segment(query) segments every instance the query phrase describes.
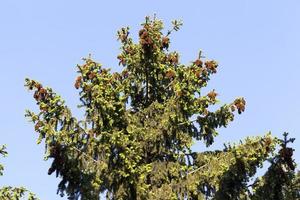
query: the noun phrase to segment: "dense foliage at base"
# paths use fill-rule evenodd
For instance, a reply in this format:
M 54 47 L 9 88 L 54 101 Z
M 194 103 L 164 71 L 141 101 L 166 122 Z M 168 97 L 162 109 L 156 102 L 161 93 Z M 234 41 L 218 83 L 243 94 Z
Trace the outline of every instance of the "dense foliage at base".
M 83 64 L 77 66 L 79 74 L 74 85 L 79 91 L 80 105 L 85 111 L 85 119 L 76 119 L 60 96 L 51 89 L 34 80 L 26 79 L 26 87 L 34 92 L 34 97 L 39 107 L 39 112 L 27 111 L 26 115 L 34 123 L 35 131 L 39 133 L 38 143 L 45 141 L 46 157 L 53 159 L 49 174 L 55 173 L 61 180 L 58 186 L 58 192 L 62 195 L 67 194 L 70 199 L 96 200 L 100 198 L 99 194 L 105 193 L 107 199 L 183 199 L 294 199 L 299 198 L 299 173 L 295 174 L 295 164 L 292 158 L 293 149 L 287 147 L 288 139 L 282 140 L 272 137 L 269 133 L 262 137 L 250 137 L 238 144 L 230 145 L 217 151 L 194 152 L 191 148 L 195 141 L 202 140 L 206 146 L 210 146 L 218 134 L 217 129 L 228 125 L 234 118 L 235 113 L 244 113 L 246 101 L 242 98 L 237 98 L 230 103 L 221 105 L 217 99 L 217 94 L 215 89 L 204 95 L 202 88 L 206 87 L 211 76 L 217 72 L 218 64 L 215 60 L 205 60 L 201 54 L 192 62 L 186 65 L 180 63 L 179 52 L 169 51 L 171 33 L 178 30 L 182 24 L 180 21 L 172 21 L 173 28 L 164 34 L 161 20 L 147 18 L 138 34 L 139 40 L 136 44 L 130 36 L 128 27 L 118 31 L 118 39 L 121 43 L 121 52 L 117 57 L 124 70 L 120 72 L 112 72 L 89 57 L 85 59 Z M 271 165 L 264 176 L 250 183 L 257 170 L 270 158 Z M 281 150 L 276 150 L 281 144 Z

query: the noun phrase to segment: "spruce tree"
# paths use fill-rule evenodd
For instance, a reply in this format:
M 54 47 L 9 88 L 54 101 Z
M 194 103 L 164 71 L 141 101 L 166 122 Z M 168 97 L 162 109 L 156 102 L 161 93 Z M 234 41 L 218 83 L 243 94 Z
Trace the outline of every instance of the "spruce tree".
M 38 143 L 45 142 L 46 158 L 53 159 L 48 174 L 55 173 L 61 180 L 58 186 L 58 193 L 67 195 L 69 199 L 98 200 L 101 193 L 105 194 L 107 199 L 167 199 L 265 199 L 262 193 L 270 188 L 269 192 L 278 192 L 286 187 L 294 191 L 294 196 L 299 196 L 299 177 L 295 173 L 295 164 L 292 158 L 292 149 L 287 150 L 291 153 L 283 156 L 276 152 L 276 146 L 284 143 L 269 133 L 262 137 L 250 137 L 238 144 L 228 145 L 223 149 L 214 151 L 194 152 L 191 148 L 195 141 L 203 141 L 207 147 L 211 145 L 218 134 L 217 129 L 228 126 L 236 114 L 244 112 L 246 104 L 244 98 L 238 98 L 227 104 L 219 105 L 215 89 L 205 94 L 201 91 L 208 83 L 212 75 L 217 72 L 218 64 L 215 60 L 204 59 L 200 52 L 197 58 L 189 64 L 181 64 L 179 52 L 169 50 L 171 33 L 180 29 L 182 22 L 176 20 L 172 22 L 173 28 L 164 33 L 162 20 L 147 17 L 138 34 L 139 40 L 135 43 L 130 36 L 128 27 L 118 30 L 118 39 L 121 43 L 121 51 L 117 58 L 123 69 L 119 72 L 112 72 L 90 57 L 84 59 L 82 64 L 78 65 L 78 75 L 74 86 L 78 90 L 81 103 L 79 107 L 84 108 L 85 118 L 80 120 L 74 117 L 62 98 L 51 89 L 34 80 L 26 79 L 26 87 L 34 92 L 34 97 L 39 107 L 39 112 L 27 111 L 26 115 L 34 124 L 35 131 L 39 133 Z M 270 167 L 265 176 L 250 184 L 250 180 L 256 173 L 257 168 L 261 167 L 265 161 L 274 158 Z M 281 179 L 282 184 L 269 185 L 268 181 L 272 181 L 278 169 L 282 170 L 284 176 L 291 174 L 290 182 Z M 287 199 L 283 191 L 282 195 L 277 196 L 271 199 Z M 288 149 L 284 145 L 282 149 Z

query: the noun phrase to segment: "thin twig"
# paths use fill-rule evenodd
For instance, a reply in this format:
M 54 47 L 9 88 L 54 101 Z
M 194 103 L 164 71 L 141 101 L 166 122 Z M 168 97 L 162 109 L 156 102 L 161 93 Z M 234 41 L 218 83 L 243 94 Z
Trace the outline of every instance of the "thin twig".
M 198 168 L 187 173 L 187 175 L 189 175 L 198 171 L 201 169 L 202 169 L 207 166 L 207 165 L 208 164 L 204 165 Z
M 77 151 L 82 154 L 86 157 L 90 159 L 96 163 L 97 165 L 98 163 L 98 161 L 93 158 L 84 152 L 83 152 L 77 148 L 75 147 L 70 147 L 73 148 Z

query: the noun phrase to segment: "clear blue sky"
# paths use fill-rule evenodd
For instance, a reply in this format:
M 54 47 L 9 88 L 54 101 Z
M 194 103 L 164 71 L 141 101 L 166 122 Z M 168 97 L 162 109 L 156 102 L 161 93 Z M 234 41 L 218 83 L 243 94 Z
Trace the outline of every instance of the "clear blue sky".
M 116 56 L 119 51 L 119 44 L 116 40 L 116 32 L 120 27 L 129 25 L 135 37 L 140 23 L 144 20 L 144 16 L 156 13 L 158 17 L 164 20 L 166 27 L 170 27 L 170 20 L 181 19 L 185 22 L 182 30 L 172 35 L 172 49 L 180 51 L 182 63 L 188 63 L 196 58 L 199 50 L 202 49 L 207 57 L 215 59 L 220 63 L 219 73 L 215 75 L 209 85 L 208 89 L 216 89 L 219 94 L 219 99 L 224 103 L 232 101 L 236 96 L 244 96 L 247 102 L 246 112 L 240 116 L 226 129 L 221 129 L 213 148 L 222 147 L 223 142 L 236 141 L 251 135 L 261 135 L 269 131 L 279 137 L 284 130 L 290 132 L 292 136 L 298 138 L 295 143 L 296 151 L 296 161 L 300 163 L 300 108 L 299 104 L 300 92 L 300 21 L 300 0 L 264 0 L 237 0 L 219 1 L 211 0 L 177 1 L 171 0 L 155 1 L 139 1 L 135 0 L 121 1 L 114 0 L 108 1 L 91 0 L 81 1 L 72 0 L 32 1 L 10 0 L 0 2 L 0 66 L 1 72 L 0 83 L 1 87 L 0 110 L 0 143 L 8 145 L 9 157 L 0 160 L 6 167 L 4 176 L 0 178 L 0 185 L 24 185 L 34 192 L 43 200 L 67 199 L 56 196 L 56 190 L 59 179 L 46 175 L 50 163 L 43 161 L 43 145 L 36 145 L 37 134 L 34 132 L 33 125 L 24 118 L 25 108 L 36 109 L 32 96 L 23 86 L 25 77 L 34 78 L 51 87 L 63 97 L 76 115 L 82 113 L 75 108 L 79 101 L 73 85 L 76 74 L 76 64 L 81 62 L 81 58 L 91 53 L 95 59 L 104 65 L 119 71 Z M 195 148 L 202 149 L 203 144 L 198 144 Z

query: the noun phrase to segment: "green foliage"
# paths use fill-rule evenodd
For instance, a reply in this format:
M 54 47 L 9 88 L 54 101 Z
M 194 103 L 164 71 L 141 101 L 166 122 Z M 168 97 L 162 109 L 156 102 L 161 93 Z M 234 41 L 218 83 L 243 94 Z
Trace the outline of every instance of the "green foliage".
M 27 196 L 27 199 L 30 200 L 37 200 L 36 196 L 32 193 L 27 190 L 26 188 L 22 187 L 17 188 L 15 187 L 4 187 L 0 189 L 0 199 L 3 200 L 18 200 L 23 199 L 23 197 Z M 25 194 L 28 193 L 27 195 Z
M 7 153 L 6 148 L 3 144 L 1 147 L 0 145 L 0 154 L 5 157 L 6 155 L 7 157 Z M 1 163 L 0 165 L 0 176 L 4 175 L 3 174 L 4 167 Z
M 85 119 L 79 120 L 72 116 L 71 112 L 59 95 L 35 80 L 26 79 L 25 87 L 34 91 L 34 97 L 40 109 L 37 113 L 27 111 L 26 115 L 35 125 L 35 131 L 39 133 L 38 143 L 45 141 L 46 159 L 53 158 L 48 174 L 54 173 L 62 179 L 58 186 L 58 192 L 62 195 L 67 194 L 70 199 L 99 199 L 100 192 L 106 192 L 107 199 L 247 199 L 258 196 L 259 187 L 257 193 L 252 193 L 248 185 L 250 178 L 254 176 L 258 167 L 275 153 L 275 146 L 281 142 L 269 134 L 263 137 L 249 138 L 237 145 L 230 145 L 223 150 L 215 151 L 193 152 L 191 148 L 195 141 L 202 140 L 207 146 L 211 145 L 218 134 L 217 129 L 228 125 L 233 119 L 236 111 L 240 114 L 244 111 L 246 102 L 243 98 L 237 98 L 230 104 L 218 105 L 217 94 L 215 90 L 203 95 L 202 88 L 206 87 L 211 76 L 217 72 L 218 64 L 213 60 L 204 60 L 200 52 L 195 61 L 187 65 L 181 64 L 178 51 L 169 51 L 171 33 L 180 29 L 182 22 L 174 20 L 172 29 L 163 34 L 163 24 L 160 20 L 147 18 L 139 32 L 139 40 L 136 44 L 129 34 L 129 28 L 122 28 L 118 33 L 118 39 L 121 43 L 121 52 L 117 57 L 124 70 L 120 72 L 112 72 L 89 57 L 83 60 L 83 64 L 77 66 L 79 75 L 76 79 L 75 88 L 79 90 L 80 105 L 85 111 Z M 299 184 L 299 177 L 293 185 Z M 218 106 L 217 110 L 210 108 Z
M 287 137 L 288 133 L 284 133 L 284 140 L 280 141 L 281 145 L 281 149 L 279 151 L 278 155 L 274 156 L 270 161 L 271 165 L 263 177 L 258 178 L 255 182 L 253 188 L 255 192 L 252 196 L 252 199 L 256 200 L 267 199 L 282 199 L 289 200 L 300 199 L 300 170 L 297 174 L 294 172 L 295 168 L 295 164 L 292 158 L 293 154 L 293 149 L 287 146 L 288 143 L 292 143 L 295 139 L 288 139 Z
M 38 198 L 32 193 L 25 188 L 23 187 L 16 187 L 6 186 L 1 188 L 0 189 L 0 199 L 3 200 L 17 200 L 24 199 L 24 197 L 27 197 L 28 200 L 38 200 Z M 5 156 L 7 156 L 7 153 L 6 148 L 3 144 L 1 147 L 0 145 L 0 155 Z M 0 163 L 0 176 L 4 175 L 3 174 L 4 167 Z

